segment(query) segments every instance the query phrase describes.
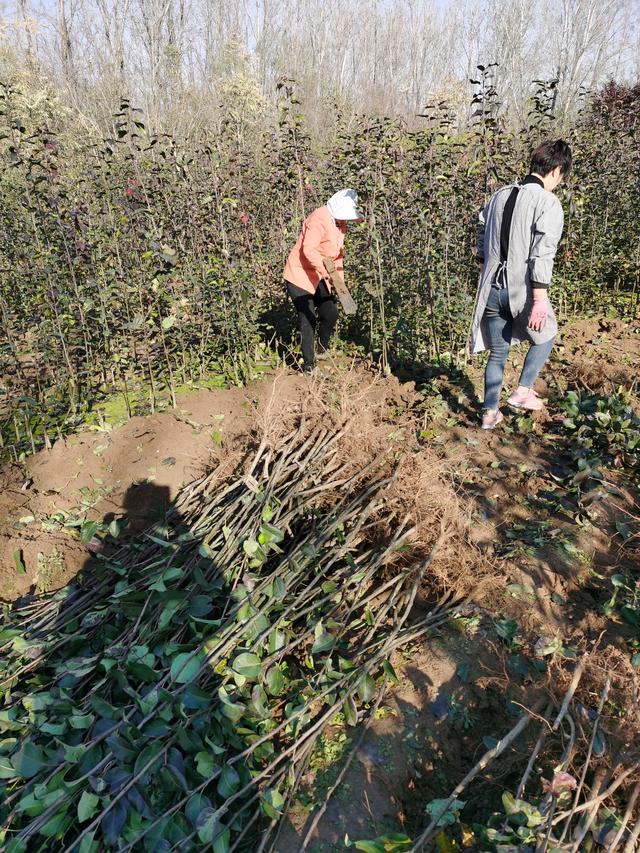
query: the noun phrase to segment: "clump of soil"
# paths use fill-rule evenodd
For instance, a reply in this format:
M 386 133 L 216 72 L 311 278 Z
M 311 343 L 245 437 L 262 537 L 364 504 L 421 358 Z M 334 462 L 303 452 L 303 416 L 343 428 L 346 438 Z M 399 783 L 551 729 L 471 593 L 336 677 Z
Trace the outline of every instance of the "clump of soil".
M 621 387 L 635 393 L 639 389 L 640 364 L 640 324 L 629 325 L 616 319 L 577 320 L 561 334 L 557 359 L 562 366 L 565 382 L 593 393 L 611 394 Z

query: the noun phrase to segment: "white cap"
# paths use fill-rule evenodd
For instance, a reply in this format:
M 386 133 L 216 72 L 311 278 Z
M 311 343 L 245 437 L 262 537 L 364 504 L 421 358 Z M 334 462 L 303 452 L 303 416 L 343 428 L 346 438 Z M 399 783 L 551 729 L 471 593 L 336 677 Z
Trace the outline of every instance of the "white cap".
M 332 216 L 337 220 L 354 220 L 361 219 L 363 215 L 357 210 L 358 200 L 357 193 L 351 189 L 344 189 L 335 193 L 327 202 L 327 206 Z

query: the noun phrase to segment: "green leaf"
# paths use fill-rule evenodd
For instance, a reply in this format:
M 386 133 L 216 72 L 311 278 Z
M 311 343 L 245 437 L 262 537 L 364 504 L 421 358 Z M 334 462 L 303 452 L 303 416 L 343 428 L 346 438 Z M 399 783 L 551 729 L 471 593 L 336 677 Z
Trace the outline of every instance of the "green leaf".
M 620 615 L 630 625 L 640 628 L 640 607 L 632 607 L 625 605 L 620 608 Z
M 282 577 L 276 577 L 267 585 L 266 589 L 267 595 L 272 598 L 279 600 L 283 599 L 286 594 L 286 584 Z
M 319 654 L 331 650 L 335 644 L 335 638 L 329 633 L 324 631 L 317 635 L 311 650 L 311 654 Z
M 80 532 L 80 541 L 84 544 L 89 543 L 94 536 L 98 530 L 99 526 L 98 522 L 86 521 L 81 525 Z
M 227 853 L 230 849 L 230 833 L 229 829 L 225 827 L 214 839 L 213 846 L 213 853 Z M 222 829 L 222 824 L 219 825 L 219 830 Z
M 211 807 L 211 802 L 208 797 L 200 794 L 194 794 L 188 801 L 185 808 L 185 815 L 190 824 L 195 828 L 198 818 L 204 810 Z
M 102 819 L 100 823 L 106 846 L 116 846 L 127 818 L 128 810 L 128 806 L 121 799 L 116 802 Z
M 252 690 L 250 707 L 261 719 L 265 719 L 270 716 L 269 712 L 267 695 L 259 684 L 255 684 Z
M 371 701 L 376 692 L 376 687 L 374 679 L 370 675 L 366 675 L 358 684 L 358 695 L 363 703 L 367 703 Z
M 72 715 L 69 719 L 70 726 L 77 730 L 84 730 L 89 728 L 95 720 L 95 716 L 92 714 L 87 714 L 83 715 Z
M 182 701 L 185 707 L 191 710 L 201 710 L 210 706 L 214 700 L 212 693 L 199 687 L 194 683 L 188 685 L 182 694 Z
M 66 809 L 58 813 L 54 814 L 52 818 L 39 829 L 39 834 L 47 838 L 61 837 L 72 821 Z
M 62 743 L 64 754 L 64 759 L 69 763 L 74 764 L 80 761 L 86 752 L 86 748 L 83 744 L 70 746 Z
M 209 807 L 203 810 L 197 818 L 196 827 L 200 841 L 206 845 L 212 844 L 213 841 L 222 835 L 225 830 L 219 819 L 220 810 Z
M 262 550 L 259 544 L 256 540 L 248 539 L 243 542 L 243 549 L 246 555 L 250 557 L 255 557 L 258 552 Z
M 543 817 L 537 809 L 526 801 L 516 799 L 512 794 L 505 792 L 502 796 L 502 802 L 505 813 L 509 818 L 511 825 L 533 827 L 540 825 L 543 821 Z
M 101 717 L 114 721 L 122 717 L 122 711 L 118 709 L 94 693 L 92 694 L 89 702 L 93 710 Z
M 44 751 L 30 741 L 25 741 L 18 752 L 15 753 L 12 758 L 12 764 L 17 773 L 24 778 L 32 778 L 50 765 L 46 758 Z
M 218 696 L 221 702 L 221 710 L 224 716 L 225 716 L 233 722 L 237 722 L 244 714 L 246 709 L 244 705 L 240 703 L 234 703 L 223 686 L 221 686 L 218 691 Z
M 232 765 L 226 764 L 223 768 L 218 782 L 217 789 L 219 795 L 225 799 L 229 797 L 239 789 L 240 779 L 238 773 Z
M 77 812 L 79 822 L 84 822 L 90 819 L 95 813 L 98 807 L 99 801 L 99 797 L 85 790 L 82 794 L 78 803 Z
M 285 685 L 285 680 L 279 665 L 276 664 L 269 669 L 266 675 L 266 679 L 265 679 L 267 691 L 273 696 L 278 696 L 283 692 Z
M 4 849 L 5 853 L 27 853 L 27 842 L 23 839 L 14 838 L 10 841 Z
M 149 721 L 144 728 L 144 735 L 148 738 L 161 738 L 165 737 L 170 733 L 171 729 L 169 725 L 161 719 L 156 718 Z
M 26 568 L 23 560 L 22 553 L 22 549 L 18 549 L 14 551 L 13 556 L 16 572 L 19 574 L 26 574 Z
M 78 853 L 98 853 L 100 848 L 100 844 L 95 840 L 95 829 L 93 832 L 83 838 L 78 849 Z
M 261 533 L 266 534 L 267 542 L 271 542 L 280 543 L 284 540 L 284 533 L 280 530 L 274 526 L 268 523 L 264 523 L 261 527 Z
M 174 315 L 169 315 L 162 320 L 162 326 L 163 330 L 168 330 L 172 328 L 175 323 L 176 319 Z
M 38 816 L 51 806 L 58 803 L 61 797 L 64 797 L 64 792 L 56 788 L 54 780 L 52 790 L 43 783 L 36 784 L 33 788 L 31 793 L 21 799 L 17 808 L 19 811 L 23 811 L 30 816 Z
M 12 764 L 10 760 L 6 757 L 0 756 L 0 779 L 9 779 L 14 778 L 19 775 L 17 771 Z
M 232 667 L 235 672 L 247 679 L 255 679 L 260 675 L 262 667 L 261 661 L 256 654 L 250 653 L 242 653 L 234 659 Z
M 382 665 L 383 666 L 383 670 L 392 685 L 396 685 L 400 683 L 397 675 L 391 663 L 387 660 L 385 660 Z
M 18 738 L 12 737 L 7 738 L 0 738 L 0 754 L 8 754 L 14 751 L 14 749 L 18 746 L 20 742 Z
M 172 748 L 168 751 L 166 768 L 171 774 L 179 786 L 185 791 L 189 792 L 189 784 L 186 779 L 185 772 L 185 766 L 184 757 L 178 748 Z
M 158 627 L 162 629 L 168 626 L 173 617 L 186 600 L 186 593 L 183 591 L 176 590 L 168 594 L 169 596 L 158 621 Z
M 617 531 L 625 542 L 632 537 L 632 531 L 628 524 L 620 521 L 616 521 L 615 526 Z
M 130 662 L 127 663 L 127 670 L 138 680 L 146 684 L 152 684 L 158 680 L 158 673 L 148 665 L 142 663 Z
M 285 646 L 285 635 L 283 631 L 279 629 L 276 629 L 271 631 L 268 637 L 268 650 L 269 654 L 273 654 Z
M 48 692 L 35 693 L 22 697 L 22 705 L 29 711 L 36 712 L 46 710 L 51 706 L 52 702 L 51 694 Z
M 205 541 L 199 545 L 198 552 L 201 557 L 209 559 L 213 558 L 214 553 L 209 545 Z
M 357 725 L 357 709 L 354 701 L 352 697 L 348 697 L 343 704 L 342 709 L 345 719 L 348 725 L 353 726 Z
M 458 819 L 458 814 L 465 806 L 467 802 L 455 799 L 447 809 L 445 813 L 438 819 L 437 826 L 442 827 L 450 825 L 455 825 Z M 437 814 L 441 811 L 448 799 L 441 798 L 430 801 L 426 807 L 426 811 L 433 820 Z
M 401 853 L 404 851 L 409 851 L 413 846 L 413 842 L 408 836 L 398 833 L 391 833 L 380 837 L 373 841 L 359 841 L 355 842 L 355 849 L 368 853 Z
M 136 759 L 134 766 L 134 773 L 136 776 L 143 771 L 144 767 L 163 750 L 164 746 L 162 742 L 157 741 L 147 746 L 141 751 Z M 140 780 L 140 784 L 144 785 L 147 778 L 155 773 L 158 767 L 158 761 L 154 761 L 144 773 Z
M 597 757 L 601 757 L 605 753 L 606 749 L 606 739 L 601 729 L 598 729 L 594 737 L 593 744 L 593 755 Z
M 272 820 L 278 820 L 282 815 L 284 808 L 284 798 L 280 792 L 276 789 L 268 789 L 262 793 L 262 808 L 267 817 L 268 817 Z
M 182 684 L 192 681 L 196 676 L 202 664 L 203 656 L 201 653 L 194 655 L 185 652 L 179 654 L 172 660 L 171 669 L 171 677 L 173 681 Z
M 195 755 L 196 769 L 199 774 L 204 778 L 208 778 L 212 776 L 217 766 L 215 762 L 214 757 L 211 753 L 200 751 Z
M 51 723 L 44 723 L 39 726 L 39 731 L 45 734 L 49 734 L 53 736 L 58 737 L 62 736 L 66 730 L 66 724 L 64 723 L 55 724 Z
M 150 534 L 146 534 L 146 537 L 150 540 L 164 548 L 172 548 L 174 544 L 166 539 L 162 539 L 156 536 Z

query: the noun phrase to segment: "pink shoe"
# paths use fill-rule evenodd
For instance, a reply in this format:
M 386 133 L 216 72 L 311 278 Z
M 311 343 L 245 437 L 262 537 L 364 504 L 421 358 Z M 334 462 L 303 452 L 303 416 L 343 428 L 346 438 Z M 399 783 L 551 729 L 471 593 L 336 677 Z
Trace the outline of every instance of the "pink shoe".
M 514 408 L 520 408 L 535 411 L 539 411 L 544 407 L 544 403 L 533 389 L 527 389 L 526 393 L 520 393 L 516 391 L 508 398 L 507 403 Z
M 502 422 L 504 418 L 500 410 L 492 410 L 487 409 L 483 413 L 481 429 L 488 430 L 493 429 Z

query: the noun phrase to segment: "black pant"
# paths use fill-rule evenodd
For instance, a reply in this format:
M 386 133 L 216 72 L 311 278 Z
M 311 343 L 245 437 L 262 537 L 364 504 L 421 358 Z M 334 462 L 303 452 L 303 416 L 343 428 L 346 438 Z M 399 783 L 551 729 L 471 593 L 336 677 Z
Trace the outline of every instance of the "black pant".
M 305 368 L 313 367 L 315 360 L 314 344 L 316 323 L 319 319 L 319 344 L 320 352 L 328 349 L 330 339 L 336 325 L 338 317 L 338 310 L 334 295 L 328 291 L 325 282 L 321 279 L 314 294 L 309 293 L 294 285 L 289 282 L 285 282 L 289 294 L 298 313 L 301 339 L 301 346 Z

